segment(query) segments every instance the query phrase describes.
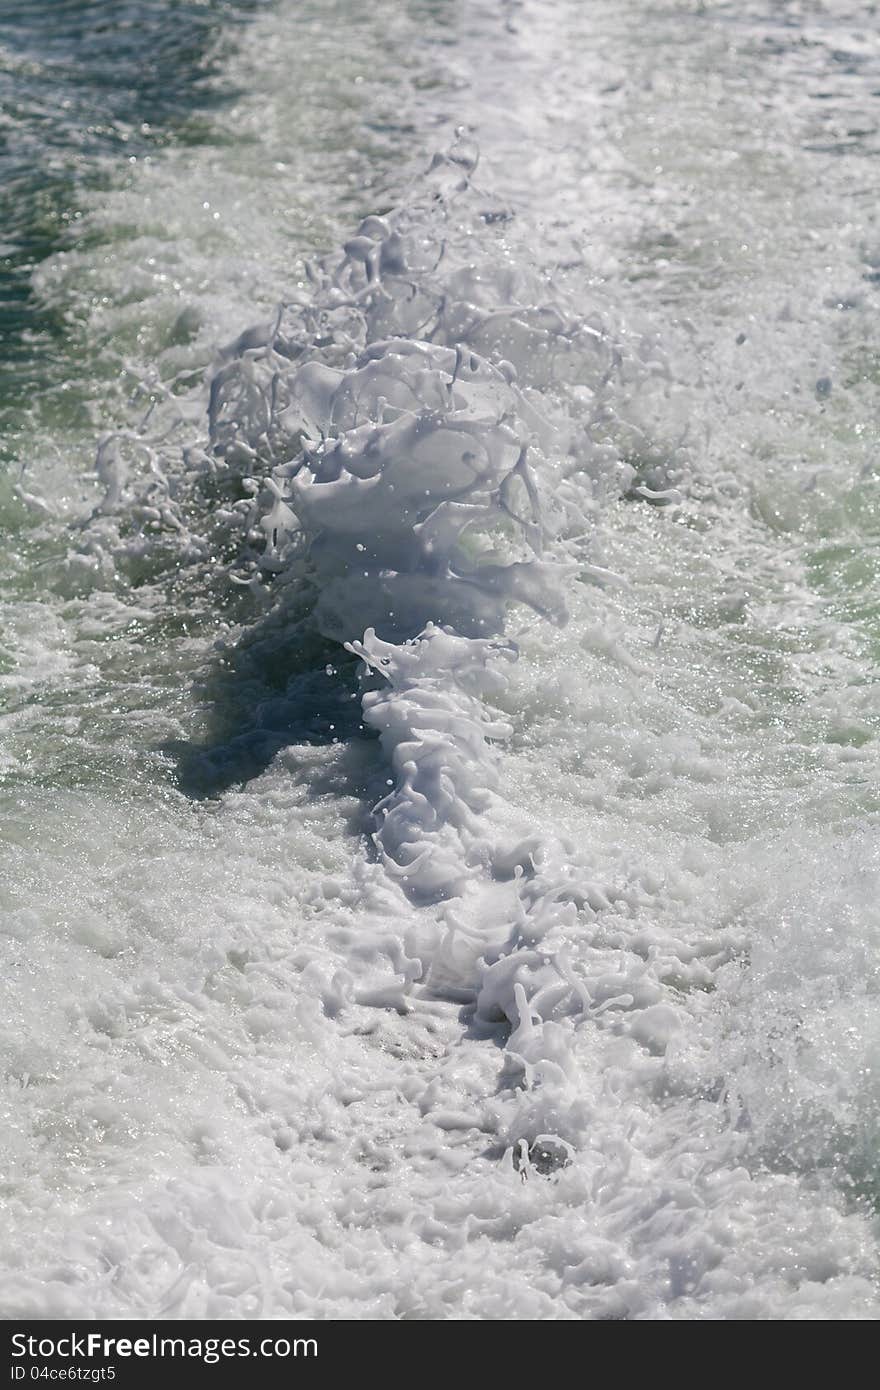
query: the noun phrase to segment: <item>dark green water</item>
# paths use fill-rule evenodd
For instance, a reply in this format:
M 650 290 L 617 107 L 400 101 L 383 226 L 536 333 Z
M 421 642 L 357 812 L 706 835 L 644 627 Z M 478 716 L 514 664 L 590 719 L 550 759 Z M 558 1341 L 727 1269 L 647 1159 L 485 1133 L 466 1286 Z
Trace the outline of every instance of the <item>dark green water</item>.
M 185 0 L 159 0 L 155 3 L 118 3 L 114 0 L 36 0 L 26 5 L 0 4 L 0 343 L 0 456 L 13 457 L 23 414 L 33 422 L 35 402 L 47 395 L 57 402 L 58 389 L 77 367 L 65 353 L 66 322 L 63 306 L 51 310 L 33 293 L 33 269 L 56 251 L 87 245 L 91 235 L 80 230 L 84 198 L 119 181 L 119 167 L 172 141 L 195 143 L 211 136 L 210 114 L 234 95 L 213 81 L 238 27 L 259 7 L 260 0 L 189 2 Z M 80 401 L 68 391 L 59 415 L 75 420 Z

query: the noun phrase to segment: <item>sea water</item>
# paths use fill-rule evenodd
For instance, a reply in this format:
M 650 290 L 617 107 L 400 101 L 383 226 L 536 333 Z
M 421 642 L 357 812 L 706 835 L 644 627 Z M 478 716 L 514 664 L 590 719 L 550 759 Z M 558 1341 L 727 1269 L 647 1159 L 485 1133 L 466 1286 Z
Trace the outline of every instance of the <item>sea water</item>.
M 11 1316 L 873 1319 L 877 1314 L 878 971 L 877 714 L 878 599 L 876 101 L 879 63 L 871 15 L 840 3 L 390 3 L 42 4 L 0 10 L 4 137 L 2 808 L 3 1312 Z

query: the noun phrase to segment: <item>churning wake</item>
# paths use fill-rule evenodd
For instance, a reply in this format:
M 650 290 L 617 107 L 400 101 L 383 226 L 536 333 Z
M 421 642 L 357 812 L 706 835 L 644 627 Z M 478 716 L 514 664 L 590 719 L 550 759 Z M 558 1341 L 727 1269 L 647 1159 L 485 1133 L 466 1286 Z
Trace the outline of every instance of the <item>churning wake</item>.
M 165 337 L 151 369 L 126 361 L 130 402 L 102 432 L 91 486 L 20 478 L 13 499 L 48 600 L 21 599 L 18 642 L 37 674 L 0 673 L 13 696 L 8 775 L 33 779 L 30 802 L 9 801 L 22 893 L 3 886 L 15 1019 L 2 1039 L 8 1083 L 10 1235 L 0 1290 L 8 1316 L 728 1319 L 876 1317 L 876 887 L 867 596 L 855 616 L 833 592 L 834 575 L 873 595 L 852 528 L 871 508 L 877 478 L 863 452 L 829 457 L 847 426 L 834 411 L 854 351 L 825 300 L 775 274 L 733 294 L 719 267 L 747 245 L 719 228 L 688 131 L 669 156 L 694 182 L 657 200 L 639 191 L 664 172 L 651 135 L 653 87 L 625 88 L 639 61 L 614 6 L 591 21 L 616 65 L 571 36 L 552 6 L 472 7 L 501 59 L 467 78 L 491 154 L 488 173 L 462 130 L 396 201 L 356 221 L 336 252 L 309 257 L 259 324 L 238 331 L 204 371 L 205 275 L 180 271 L 181 226 L 167 254 L 180 297 L 155 309 Z M 542 185 L 515 145 L 517 121 L 562 162 Z M 26 747 L 36 699 L 53 720 L 43 765 L 34 772 Z M 599 88 L 609 130 L 586 176 L 579 165 Z M 522 113 L 493 84 L 508 63 L 521 75 Z M 46 275 L 48 297 L 84 264 L 59 255 Z M 164 266 L 152 223 L 137 254 Z M 671 64 L 690 62 L 654 16 Z M 614 96 L 618 77 L 634 107 L 632 132 Z M 170 164 L 171 203 L 188 186 Z M 598 208 L 587 240 L 584 187 Z
M 393 787 L 373 808 L 372 846 L 392 884 L 428 912 L 429 925 L 409 928 L 423 943 L 389 986 L 357 995 L 358 1001 L 407 1009 L 413 992 L 475 1003 L 477 1020 L 511 1024 L 505 1066 L 523 1070 L 525 1091 L 550 1092 L 574 1067 L 565 1031 L 607 1005 L 568 962 L 565 941 L 604 894 L 580 880 L 572 847 L 531 829 L 527 813 L 499 812 L 498 756 L 512 728 L 489 703 L 506 685 L 502 667 L 518 654 L 504 634 L 509 606 L 522 605 L 561 627 L 566 622 L 565 585 L 579 568 L 565 537 L 584 543 L 596 492 L 623 490 L 662 506 L 681 497 L 677 489 L 649 488 L 626 453 L 644 428 L 633 421 L 664 367 L 650 338 L 617 336 L 600 314 L 574 314 L 555 296 L 552 281 L 491 260 L 501 244 L 490 228 L 512 216 L 475 186 L 476 149 L 462 139 L 435 159 L 402 210 L 365 219 L 340 253 L 308 265 L 308 291 L 267 324 L 243 331 L 210 377 L 206 439 L 167 450 L 188 415 L 157 428 L 153 405 L 142 428 L 102 439 L 96 468 L 105 490 L 70 564 L 147 566 L 198 565 L 219 548 L 230 583 L 259 587 L 266 603 L 293 601 L 304 624 L 362 659 L 363 726 L 378 733 Z M 660 991 L 637 992 L 653 1006 L 638 1025 L 647 1041 L 675 1029 L 676 1013 Z M 683 447 L 654 436 L 648 449 L 652 479 L 663 465 L 681 475 Z M 628 1008 L 637 998 L 621 986 L 616 1004 Z M 601 567 L 587 565 L 588 577 L 615 582 Z

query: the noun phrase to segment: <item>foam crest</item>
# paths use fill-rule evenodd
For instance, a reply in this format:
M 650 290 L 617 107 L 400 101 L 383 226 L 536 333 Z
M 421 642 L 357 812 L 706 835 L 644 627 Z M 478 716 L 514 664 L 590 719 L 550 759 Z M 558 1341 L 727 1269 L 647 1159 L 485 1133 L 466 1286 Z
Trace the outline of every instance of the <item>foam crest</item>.
M 370 628 L 362 641 L 347 645 L 386 681 L 382 688 L 364 693 L 363 722 L 377 731 L 395 778 L 394 790 L 373 808 L 378 824 L 374 837 L 381 859 L 390 873 L 420 898 L 461 894 L 468 880 L 486 871 L 486 842 L 479 818 L 490 805 L 497 781 L 493 744 L 510 736 L 510 726 L 487 713 L 482 697 L 497 690 L 504 679 L 490 661 L 515 657 L 515 651 L 496 642 L 465 638 L 450 630 L 429 625 L 417 640 L 400 645 L 384 642 Z
M 568 1144 L 583 1141 L 583 1081 L 575 1055 L 582 1021 L 632 1012 L 640 1046 L 662 1053 L 678 1019 L 638 956 L 621 972 L 617 946 L 597 945 L 587 976 L 569 965 L 570 948 L 608 900 L 569 847 L 500 797 L 498 749 L 512 732 L 493 706 L 505 689 L 501 663 L 516 660 L 516 647 L 503 639 L 511 605 L 521 604 L 559 625 L 566 620 L 567 537 L 582 538 L 604 491 L 618 495 L 638 482 L 648 500 L 672 500 L 652 485 L 664 450 L 645 421 L 664 367 L 655 339 L 619 332 L 599 310 L 570 311 L 548 274 L 525 270 L 506 239 L 512 214 L 475 187 L 476 150 L 462 140 L 437 158 L 403 209 L 365 218 L 339 253 L 309 264 L 299 293 L 269 323 L 246 330 L 225 350 L 210 380 L 205 439 L 193 441 L 186 409 L 167 392 L 140 430 L 104 440 L 98 462 L 105 494 L 87 528 L 81 559 L 139 573 L 173 555 L 204 573 L 231 577 L 265 601 L 291 594 L 314 628 L 363 659 L 362 722 L 377 733 L 390 770 L 390 790 L 373 809 L 373 844 L 407 932 L 389 935 L 384 949 L 396 974 L 355 992 L 356 1004 L 407 1013 L 415 997 L 472 1003 L 476 1028 L 510 1027 L 498 1082 L 508 1097 L 497 1124 L 513 1152 L 540 1142 L 564 1163 Z M 346 990 L 333 988 L 326 1004 L 334 1014 L 348 1007 Z M 191 441 L 172 449 L 175 429 Z
M 505 684 L 498 663 L 516 659 L 516 648 L 501 641 L 510 605 L 521 602 L 557 624 L 566 621 L 559 535 L 583 528 L 598 491 L 631 487 L 637 471 L 627 456 L 651 454 L 633 401 L 664 373 L 655 342 L 616 337 L 600 313 L 573 314 L 553 295 L 550 283 L 517 268 L 507 255 L 475 262 L 473 229 L 499 247 L 497 228 L 510 216 L 473 186 L 477 151 L 462 141 L 436 159 L 409 205 L 386 217 L 366 217 L 340 254 L 310 265 L 305 296 L 232 344 L 211 383 L 208 456 L 215 478 L 239 478 L 251 497 L 235 504 L 257 542 L 239 561 L 239 577 L 255 584 L 274 574 L 284 585 L 307 576 L 313 588 L 312 620 L 323 635 L 343 642 L 364 661 L 363 722 L 378 733 L 393 787 L 374 808 L 373 843 L 388 877 L 412 904 L 441 904 L 432 929 L 394 958 L 395 978 L 358 997 L 359 1002 L 405 1010 L 414 991 L 472 1002 L 478 1026 L 510 1025 L 501 1078 L 518 1096 L 503 1124 L 511 1144 L 577 1139 L 579 1082 L 573 1047 L 577 1024 L 609 1007 L 647 1011 L 664 997 L 636 962 L 632 982 L 610 973 L 606 951 L 598 951 L 596 995 L 567 962 L 571 940 L 602 895 L 555 836 L 541 834 L 498 796 L 498 748 L 512 731 L 490 708 Z M 660 1016 L 645 1023 L 646 1046 L 676 1022 Z
M 686 451 L 676 407 L 668 420 L 668 373 L 657 335 L 625 326 L 579 286 L 577 311 L 549 269 L 535 270 L 517 243 L 515 214 L 475 185 L 476 149 L 462 138 L 435 159 L 402 206 L 384 216 L 368 215 L 338 252 L 305 263 L 301 280 L 270 321 L 245 329 L 220 355 L 206 387 L 153 375 L 139 390 L 148 403 L 142 421 L 103 438 L 95 471 L 102 494 L 67 562 L 76 585 L 163 579 L 185 586 L 188 574 L 266 589 L 280 576 L 317 579 L 317 626 L 343 641 L 373 626 L 382 636 L 413 637 L 431 620 L 480 636 L 501 630 L 506 604 L 520 601 L 558 622 L 564 617 L 564 570 L 547 563 L 546 542 L 590 527 L 594 498 L 638 487 L 649 502 L 675 500 L 665 484 L 680 480 Z
M 565 609 L 540 558 L 543 539 L 542 516 L 524 429 L 515 414 L 516 400 L 500 370 L 476 354 L 397 338 L 370 346 L 347 372 L 309 364 L 294 375 L 282 424 L 297 435 L 311 431 L 300 458 L 276 477 L 290 480 L 282 500 L 311 539 L 310 553 L 320 591 L 314 618 L 325 635 L 344 639 L 372 625 L 384 636 L 412 636 L 434 618 L 467 635 L 493 634 L 503 628 L 505 604 L 518 599 L 561 622 Z M 273 552 L 283 561 L 287 532 L 273 524 Z

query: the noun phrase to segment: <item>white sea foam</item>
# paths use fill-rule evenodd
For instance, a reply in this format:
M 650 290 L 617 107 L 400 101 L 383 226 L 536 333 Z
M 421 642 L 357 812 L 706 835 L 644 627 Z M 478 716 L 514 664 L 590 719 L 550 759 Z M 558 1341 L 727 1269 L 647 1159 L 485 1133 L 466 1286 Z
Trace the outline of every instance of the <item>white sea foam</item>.
M 169 150 L 90 215 L 112 240 L 57 259 L 39 277 L 49 298 L 95 294 L 87 341 L 131 353 L 146 420 L 106 423 L 93 490 L 63 460 L 27 486 L 41 596 L 18 595 L 3 672 L 7 847 L 0 932 L 9 1024 L 0 1035 L 7 1113 L 3 1308 L 9 1315 L 424 1318 L 871 1318 L 877 1316 L 874 902 L 877 745 L 871 681 L 876 483 L 869 452 L 872 388 L 858 376 L 873 313 L 866 215 L 842 228 L 838 209 L 868 175 L 858 153 L 817 156 L 806 147 L 823 121 L 867 129 L 835 53 L 863 50 L 825 16 L 802 46 L 761 6 L 696 19 L 630 4 L 511 6 L 474 3 L 457 44 L 392 5 L 350 14 L 310 82 L 300 52 L 307 7 L 282 5 L 257 23 L 239 69 L 253 89 L 229 127 L 227 153 Z M 327 107 L 332 181 L 316 178 L 300 86 L 317 105 L 329 70 L 357 98 L 390 43 L 383 82 L 405 85 L 404 53 L 440 55 L 423 92 L 395 102 L 392 156 L 436 142 L 437 110 L 479 126 L 488 173 L 464 139 L 396 201 L 363 195 L 338 251 L 301 268 L 290 258 L 289 157 L 312 189 L 341 181 L 335 107 Z M 191 384 L 213 336 L 228 342 L 207 383 Z
M 656 335 L 615 324 L 600 307 L 569 309 L 547 272 L 526 272 L 503 228 L 509 215 L 473 184 L 476 150 L 461 138 L 415 184 L 407 203 L 388 217 L 368 216 L 340 253 L 307 264 L 307 283 L 267 322 L 245 330 L 228 346 L 211 378 L 207 438 L 187 440 L 202 403 L 146 382 L 154 400 L 141 427 L 108 434 L 97 453 L 103 496 L 70 565 L 146 569 L 205 561 L 220 550 L 243 583 L 287 570 L 305 543 L 318 589 L 316 621 L 329 635 L 346 640 L 366 628 L 411 636 L 427 621 L 449 622 L 465 633 L 496 633 L 510 601 L 523 601 L 558 622 L 565 612 L 560 586 L 540 557 L 548 535 L 584 530 L 591 496 L 636 489 L 645 498 L 667 504 L 680 494 L 648 487 L 645 480 L 681 474 L 688 455 L 679 437 L 678 407 L 665 404 L 668 373 Z M 546 481 L 539 498 L 534 459 Z

